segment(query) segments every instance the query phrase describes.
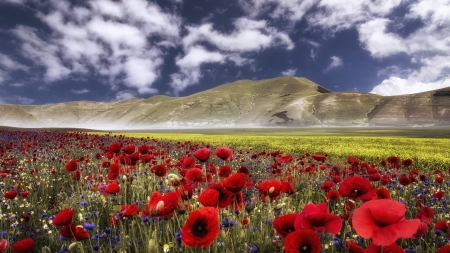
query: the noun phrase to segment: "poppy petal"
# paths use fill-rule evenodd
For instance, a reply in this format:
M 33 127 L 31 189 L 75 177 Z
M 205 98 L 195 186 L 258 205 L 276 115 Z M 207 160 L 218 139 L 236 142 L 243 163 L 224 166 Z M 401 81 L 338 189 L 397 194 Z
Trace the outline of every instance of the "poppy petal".
M 404 219 L 404 215 L 406 211 L 406 207 L 402 203 L 383 199 L 373 200 L 367 203 L 368 208 L 369 208 L 374 220 L 381 226 L 396 223 L 403 219 Z

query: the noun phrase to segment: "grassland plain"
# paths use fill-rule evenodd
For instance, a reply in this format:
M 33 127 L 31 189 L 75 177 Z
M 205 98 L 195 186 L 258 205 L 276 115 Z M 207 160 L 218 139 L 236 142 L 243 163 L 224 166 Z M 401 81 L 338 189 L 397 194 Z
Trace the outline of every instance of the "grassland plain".
M 213 145 L 224 145 L 236 149 L 246 150 L 251 148 L 257 151 L 266 151 L 271 152 L 277 150 L 295 155 L 301 155 L 307 152 L 325 154 L 329 156 L 329 161 L 345 161 L 349 155 L 355 156 L 365 161 L 378 162 L 392 155 L 405 159 L 409 158 L 413 159 L 415 168 L 420 169 L 450 169 L 450 129 L 445 127 L 409 128 L 262 128 L 240 129 L 197 129 L 157 130 L 117 132 L 113 133 L 137 138 L 150 136 L 159 139 L 177 141 L 203 142 Z

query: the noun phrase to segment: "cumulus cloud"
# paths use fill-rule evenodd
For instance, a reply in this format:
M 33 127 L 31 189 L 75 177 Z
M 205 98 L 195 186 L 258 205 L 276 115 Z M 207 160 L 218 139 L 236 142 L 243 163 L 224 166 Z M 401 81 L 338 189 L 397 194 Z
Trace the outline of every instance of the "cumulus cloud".
M 136 96 L 136 94 L 134 92 L 130 91 L 121 91 L 117 93 L 116 94 L 116 100 L 125 100 L 129 99 L 137 97 Z
M 202 41 L 206 41 L 212 44 L 221 50 L 226 51 L 240 52 L 257 51 L 273 46 L 283 46 L 290 50 L 294 48 L 294 44 L 286 33 L 278 31 L 275 27 L 267 27 L 267 22 L 263 20 L 257 21 L 246 18 L 239 18 L 233 23 L 236 29 L 230 34 L 223 34 L 213 29 L 213 24 L 207 23 L 196 27 L 190 26 L 187 27 L 188 35 L 182 39 L 185 49 Z
M 85 87 L 84 89 L 78 90 L 76 90 L 72 89 L 71 92 L 77 94 L 83 94 L 91 92 L 87 89 Z
M 103 77 L 113 90 L 118 88 L 122 85 L 135 89 L 139 94 L 149 94 L 158 92 L 152 85 L 160 76 L 160 70 L 164 61 L 163 49 L 175 45 L 179 37 L 181 18 L 175 14 L 164 11 L 158 5 L 142 0 L 123 0 L 119 1 L 105 0 L 91 0 L 88 5 L 78 5 L 65 0 L 53 0 L 49 2 L 51 7 L 47 13 L 38 12 L 37 17 L 51 28 L 51 32 L 47 34 L 27 26 L 18 26 L 11 31 L 20 40 L 22 56 L 31 60 L 45 71 L 43 78 L 47 83 L 92 73 Z
M 383 82 L 373 88 L 372 93 L 384 96 L 400 95 L 405 94 L 411 94 L 433 90 L 450 86 L 450 78 L 445 79 L 434 82 L 423 82 L 405 79 L 400 78 L 394 76 L 384 80 Z
M 187 53 L 182 57 L 177 57 L 176 64 L 180 68 L 181 72 L 172 75 L 172 83 L 170 84 L 173 88 L 176 95 L 190 85 L 197 83 L 202 76 L 200 69 L 201 65 L 207 63 L 222 63 L 226 60 L 226 56 L 218 52 L 211 52 L 200 46 L 195 46 L 188 49 Z
M 293 68 L 289 69 L 286 70 L 281 72 L 281 75 L 286 76 L 295 76 L 295 75 L 297 71 L 297 69 Z
M 331 62 L 330 63 L 326 68 L 324 71 L 325 72 L 327 72 L 332 69 L 339 67 L 343 65 L 343 61 L 340 57 L 336 56 L 331 56 L 330 58 Z
M 371 53 L 372 56 L 379 58 L 389 56 L 397 53 L 404 52 L 407 50 L 406 46 L 403 41 L 401 37 L 395 34 L 386 32 L 386 27 L 391 21 L 387 19 L 381 18 L 379 19 L 375 19 L 362 24 L 358 27 L 359 37 L 365 48 L 367 50 Z

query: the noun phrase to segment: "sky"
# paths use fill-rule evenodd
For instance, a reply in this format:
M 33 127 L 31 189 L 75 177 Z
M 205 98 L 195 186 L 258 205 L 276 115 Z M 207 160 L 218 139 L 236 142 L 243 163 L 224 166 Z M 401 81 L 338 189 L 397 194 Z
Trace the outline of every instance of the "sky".
M 227 83 L 243 79 L 258 80 L 278 77 L 286 75 L 304 77 L 335 92 L 369 92 L 381 95 L 411 94 L 450 86 L 450 0 L 230 0 L 224 1 L 208 0 L 0 0 L 0 104 L 32 104 L 39 105 L 72 101 L 112 101 L 133 98 L 148 98 L 155 95 L 186 96 Z

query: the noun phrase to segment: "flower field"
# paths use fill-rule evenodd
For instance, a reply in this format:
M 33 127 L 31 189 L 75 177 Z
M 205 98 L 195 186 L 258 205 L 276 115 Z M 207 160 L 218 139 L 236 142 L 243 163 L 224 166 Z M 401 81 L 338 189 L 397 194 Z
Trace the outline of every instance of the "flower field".
M 110 134 L 91 134 L 76 132 L 29 131 L 25 132 L 0 130 L 0 216 L 0 252 L 303 252 L 450 252 L 450 212 L 447 205 L 448 197 L 450 161 L 448 153 L 449 139 L 352 137 L 346 138 L 313 136 L 298 138 L 286 136 L 236 137 L 202 136 L 201 141 L 194 135 L 174 135 Z

